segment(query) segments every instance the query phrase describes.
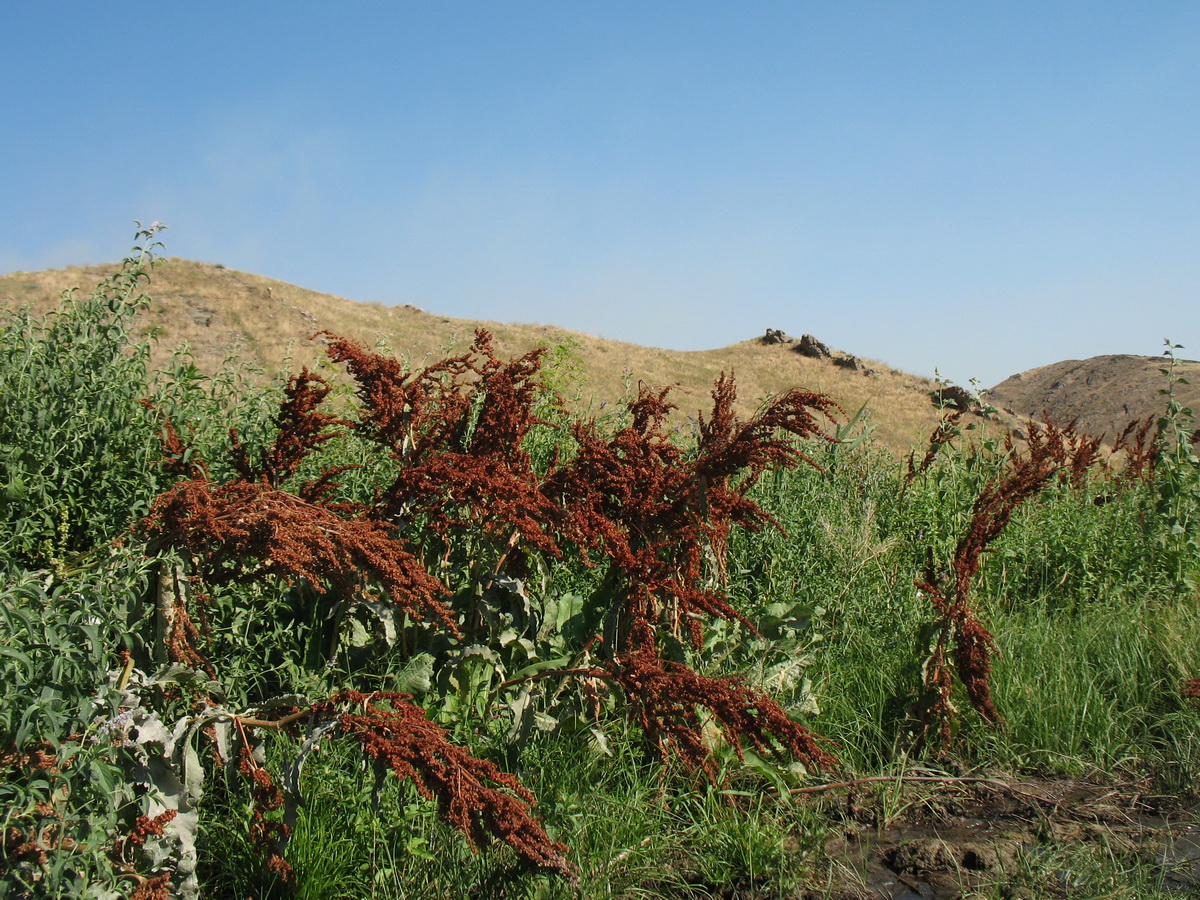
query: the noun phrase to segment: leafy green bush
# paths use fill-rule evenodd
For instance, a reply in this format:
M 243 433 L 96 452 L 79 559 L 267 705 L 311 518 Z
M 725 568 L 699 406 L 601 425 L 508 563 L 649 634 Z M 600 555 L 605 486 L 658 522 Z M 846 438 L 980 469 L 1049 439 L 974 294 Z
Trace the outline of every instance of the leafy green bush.
M 104 609 L 115 597 L 61 587 L 49 591 L 31 576 L 24 576 L 0 589 L 0 806 L 6 811 L 0 842 L 0 874 L 19 896 L 112 897 L 122 871 L 116 836 L 128 831 L 140 809 L 131 775 L 136 760 L 123 745 L 130 719 L 122 710 L 122 693 L 106 675 L 117 666 L 116 649 L 122 646 L 122 623 Z
M 143 293 L 153 261 L 153 228 L 138 231 L 142 243 L 116 272 L 86 297 L 68 292 L 57 309 L 40 318 L 26 308 L 5 312 L 0 322 L 0 558 L 34 567 L 65 564 L 65 560 L 117 537 L 146 514 L 157 487 L 154 464 L 159 453 L 156 421 L 138 401 L 146 395 L 148 344 L 132 337 L 135 317 L 149 300 Z

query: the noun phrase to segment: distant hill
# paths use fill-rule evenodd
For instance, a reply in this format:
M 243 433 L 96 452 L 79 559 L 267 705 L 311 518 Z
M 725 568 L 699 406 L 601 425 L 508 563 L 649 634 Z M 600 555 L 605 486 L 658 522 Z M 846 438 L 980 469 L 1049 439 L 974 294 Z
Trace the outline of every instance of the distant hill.
M 373 345 L 379 342 L 415 367 L 440 358 L 450 350 L 463 351 L 481 325 L 493 333 L 502 355 L 517 355 L 539 345 L 564 348 L 567 361 L 557 374 L 567 396 L 582 412 L 619 398 L 640 380 L 655 386 L 679 385 L 672 395 L 682 417 L 709 412 L 711 386 L 721 371 L 735 372 L 742 415 L 748 415 L 763 397 L 795 386 L 830 394 L 844 406 L 849 417 L 865 404 L 877 437 L 900 453 L 925 440 L 939 417 L 931 401 L 934 382 L 835 351 L 823 359 L 797 353 L 797 342 L 772 343 L 753 337 L 720 349 L 690 352 L 640 346 L 599 338 L 548 325 L 481 322 L 446 317 L 408 305 L 365 304 L 220 266 L 171 258 L 159 261 L 147 290 L 154 302 L 144 317 L 143 332 L 156 335 L 154 362 L 161 365 L 180 342 L 187 342 L 201 371 L 216 372 L 230 357 L 276 372 L 290 360 L 290 367 L 313 366 L 323 359 L 322 346 L 311 337 L 324 329 Z M 0 275 L 0 305 L 30 304 L 41 311 L 51 308 L 64 290 L 74 287 L 86 292 L 114 269 L 103 266 Z M 746 323 L 749 336 L 778 324 L 802 328 L 800 323 Z
M 1125 355 L 1107 355 L 1081 360 L 1068 360 L 1029 370 L 1013 376 L 986 392 L 986 399 L 994 405 L 1020 417 L 1042 418 L 1044 414 L 1063 425 L 1077 418 L 1080 430 L 1093 435 L 1105 435 L 1112 440 L 1131 420 L 1162 415 L 1166 402 L 1158 392 L 1168 385 L 1162 370 L 1166 365 L 1165 358 Z M 1180 402 L 1200 412 L 1200 362 L 1180 359 L 1176 374 L 1192 382 L 1175 389 Z

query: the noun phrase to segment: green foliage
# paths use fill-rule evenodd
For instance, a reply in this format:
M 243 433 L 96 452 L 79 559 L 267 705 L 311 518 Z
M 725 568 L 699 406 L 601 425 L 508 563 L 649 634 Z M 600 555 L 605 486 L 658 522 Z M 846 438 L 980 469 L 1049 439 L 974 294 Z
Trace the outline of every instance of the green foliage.
M 0 557 L 28 566 L 65 566 L 70 559 L 116 537 L 146 513 L 157 486 L 154 464 L 158 453 L 156 423 L 138 401 L 145 396 L 148 344 L 133 338 L 136 316 L 149 300 L 143 293 L 158 243 L 151 243 L 157 229 L 152 227 L 138 231 L 139 244 L 117 272 L 84 298 L 68 291 L 57 310 L 38 318 L 27 308 L 5 312 L 0 322 Z
M 1162 370 L 1169 384 L 1159 392 L 1166 399 L 1166 410 L 1159 422 L 1161 449 L 1155 473 L 1158 492 L 1157 514 L 1164 527 L 1159 544 L 1177 587 L 1190 591 L 1196 591 L 1195 568 L 1197 559 L 1200 555 L 1200 459 L 1197 455 L 1197 438 L 1200 434 L 1195 414 L 1191 408 L 1182 406 L 1176 396 L 1176 386 L 1189 383 L 1176 373 L 1175 351 L 1183 347 L 1167 340 L 1164 352 L 1169 364 Z
M 98 594 L 85 585 L 47 590 L 31 576 L 20 577 L 0 590 L 0 807 L 5 810 L 0 842 L 0 881 L 21 896 L 106 898 L 114 895 L 119 872 L 114 865 L 114 841 L 140 811 L 130 773 L 134 760 L 123 743 L 130 718 L 121 709 L 121 694 L 108 675 L 116 666 L 115 650 L 122 645 L 122 623 L 109 612 L 121 599 L 111 583 Z

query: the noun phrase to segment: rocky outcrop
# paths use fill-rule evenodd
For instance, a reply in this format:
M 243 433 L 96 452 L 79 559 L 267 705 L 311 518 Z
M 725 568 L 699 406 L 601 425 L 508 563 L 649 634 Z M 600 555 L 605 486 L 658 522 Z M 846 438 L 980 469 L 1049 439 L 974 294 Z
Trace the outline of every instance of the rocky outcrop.
M 794 351 L 808 357 L 818 359 L 832 359 L 832 354 L 828 346 L 823 343 L 810 334 L 803 334 Z
M 834 358 L 833 361 L 834 365 L 843 368 L 853 371 L 862 371 L 863 367 L 859 359 L 852 355 L 842 355 Z
M 836 366 L 868 376 L 876 375 L 875 370 L 866 367 L 858 357 L 849 354 L 835 353 L 825 344 L 810 334 L 805 334 L 797 341 L 779 329 L 767 329 L 760 342 L 765 345 L 792 345 L 790 350 L 812 359 L 830 361 Z
M 946 407 L 966 411 L 979 409 L 980 405 L 978 398 L 966 389 L 959 385 L 942 385 L 939 389 L 931 392 L 931 399 L 935 406 Z

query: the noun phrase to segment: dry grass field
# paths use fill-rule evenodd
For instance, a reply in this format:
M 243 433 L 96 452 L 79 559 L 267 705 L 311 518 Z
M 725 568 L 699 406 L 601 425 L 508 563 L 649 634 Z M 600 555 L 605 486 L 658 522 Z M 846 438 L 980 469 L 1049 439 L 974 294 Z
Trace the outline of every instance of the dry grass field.
M 798 338 L 804 323 L 746 323 L 747 340 L 707 351 L 680 351 L 609 340 L 545 324 L 513 324 L 452 318 L 410 306 L 363 303 L 212 264 L 168 258 L 159 261 L 147 292 L 154 300 L 144 315 L 143 333 L 154 336 L 154 362 L 164 364 L 176 346 L 187 344 L 199 369 L 212 374 L 230 361 L 246 362 L 268 373 L 320 365 L 325 357 L 317 333 L 325 329 L 373 346 L 383 346 L 415 368 L 468 347 L 478 326 L 492 331 L 501 355 L 517 355 L 539 345 L 558 349 L 557 386 L 577 410 L 585 412 L 622 397 L 640 381 L 656 387 L 672 385 L 680 422 L 707 411 L 711 386 L 721 372 L 735 373 L 744 416 L 765 397 L 796 386 L 832 395 L 846 409 L 846 419 L 865 406 L 864 422 L 874 427 L 874 437 L 901 454 L 926 438 L 939 419 L 930 394 L 938 387 L 932 380 L 898 371 L 879 361 L 863 360 L 858 371 L 795 353 L 793 344 L 765 344 L 761 337 L 765 325 L 791 325 Z M 1045 413 L 1062 424 L 1078 418 L 1081 430 L 1112 436 L 1131 420 L 1161 413 L 1162 359 L 1127 355 L 1058 362 L 1015 375 L 986 394 L 1004 427 Z M 94 266 L 0 275 L 0 305 L 30 304 L 41 312 L 53 307 L 61 293 L 72 288 L 87 292 L 114 267 Z M 1178 372 L 1192 382 L 1178 387 L 1182 403 L 1200 408 L 1200 363 L 1182 360 Z
M 510 324 L 450 318 L 405 305 L 392 307 L 358 302 L 215 265 L 170 258 L 159 262 L 147 291 L 154 300 L 145 317 L 143 331 L 156 337 L 155 362 L 164 363 L 174 348 L 186 341 L 200 370 L 212 373 L 230 360 L 248 361 L 271 373 L 283 366 L 315 365 L 322 357 L 322 346 L 312 337 L 324 328 L 374 346 L 381 343 L 414 367 L 468 347 L 477 326 L 493 332 L 501 354 L 514 355 L 540 345 L 566 348 L 570 354 L 559 374 L 564 395 L 581 411 L 619 398 L 640 381 L 656 386 L 677 385 L 673 394 L 681 419 L 707 411 L 711 386 L 722 371 L 735 373 L 744 415 L 766 396 L 795 386 L 831 394 L 847 410 L 847 418 L 866 405 L 864 420 L 875 427 L 875 436 L 901 453 L 927 437 L 939 415 L 931 401 L 932 381 L 891 369 L 881 362 L 862 360 L 870 375 L 797 354 L 790 345 L 766 345 L 760 339 L 764 326 L 789 323 L 746 323 L 747 340 L 717 349 L 688 352 L 616 342 L 544 324 Z M 0 276 L 0 304 L 30 304 L 41 310 L 50 309 L 64 290 L 89 290 L 110 271 L 109 267 L 73 268 Z

